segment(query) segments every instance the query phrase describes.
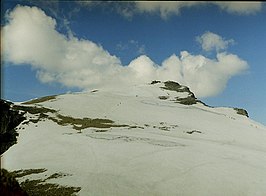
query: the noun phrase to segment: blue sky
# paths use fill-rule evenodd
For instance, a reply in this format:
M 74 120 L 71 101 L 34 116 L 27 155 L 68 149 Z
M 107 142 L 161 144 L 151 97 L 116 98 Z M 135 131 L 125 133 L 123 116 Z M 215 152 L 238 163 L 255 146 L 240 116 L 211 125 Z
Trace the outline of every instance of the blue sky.
M 175 2 L 171 4 L 164 2 L 111 2 L 35 1 L 3 1 L 1 27 L 3 44 L 2 89 L 2 98 L 14 101 L 22 101 L 41 96 L 84 90 L 94 88 L 108 84 L 118 85 L 145 82 L 155 79 L 167 80 L 171 79 L 188 86 L 206 103 L 213 106 L 221 106 L 238 107 L 247 109 L 252 119 L 266 124 L 266 87 L 265 83 L 266 73 L 266 27 L 265 23 L 266 15 L 266 3 L 260 3 L 185 3 Z

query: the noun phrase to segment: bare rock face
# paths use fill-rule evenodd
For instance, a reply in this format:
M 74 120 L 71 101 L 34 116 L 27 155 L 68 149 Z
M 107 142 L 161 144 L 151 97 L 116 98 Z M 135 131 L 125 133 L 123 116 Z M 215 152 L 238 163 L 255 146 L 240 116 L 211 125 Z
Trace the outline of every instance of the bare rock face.
M 165 81 L 167 82 L 163 82 L 164 86 L 165 87 L 161 87 L 162 89 L 170 91 L 174 91 L 178 93 L 186 93 L 188 94 L 187 97 L 175 97 L 175 102 L 185 105 L 192 105 L 197 103 L 200 102 L 195 96 L 193 92 L 191 92 L 189 88 L 186 86 L 180 85 L 179 83 L 172 81 Z M 150 84 L 154 84 L 161 83 L 160 81 L 154 81 Z M 158 97 L 161 99 L 167 99 L 167 97 Z
M 177 103 L 185 105 L 191 105 L 195 104 L 200 103 L 208 107 L 212 107 L 210 106 L 209 106 L 197 98 L 195 95 L 187 86 L 181 85 L 179 83 L 172 81 L 160 82 L 162 81 L 155 80 L 150 83 L 153 85 L 160 83 L 164 85 L 164 86 L 161 87 L 161 89 L 169 91 L 173 91 L 179 93 L 187 93 L 187 96 L 185 97 L 180 97 L 176 96 L 174 101 Z M 239 108 L 233 108 L 237 113 L 237 114 L 249 117 L 248 113 L 245 109 Z M 166 96 L 159 96 L 159 99 L 164 100 L 166 100 L 170 97 Z
M 13 110 L 12 109 L 11 107 L 12 103 L 10 102 L 5 101 L 1 99 L 0 102 L 0 109 L 1 107 L 0 114 L 0 142 L 1 140 L 0 149 L 0 154 L 2 154 L 10 147 L 16 143 L 18 134 L 16 131 L 16 127 L 24 120 L 25 120 L 25 117 L 17 111 Z
M 23 190 L 22 189 L 17 181 L 13 175 L 6 170 L 5 169 L 1 169 L 0 174 L 1 172 L 0 191 L 0 195 L 7 196 L 28 196 L 28 194 Z
M 239 108 L 235 108 L 233 109 L 237 111 L 237 114 L 243 115 L 244 116 L 249 117 L 248 113 L 245 109 Z
M 26 118 L 21 114 L 19 114 L 19 112 L 11 109 L 12 103 L 10 102 L 5 101 L 1 99 L 0 100 L 0 109 L 1 107 L 0 114 L 0 151 L 1 155 L 6 151 L 13 145 L 16 144 L 17 140 L 18 133 L 16 131 L 16 127 Z M 1 169 L 0 174 L 1 172 L 0 189 L 0 195 L 21 196 L 27 196 L 28 194 L 23 190 L 21 188 L 19 184 L 13 176 L 7 170 L 3 169 Z

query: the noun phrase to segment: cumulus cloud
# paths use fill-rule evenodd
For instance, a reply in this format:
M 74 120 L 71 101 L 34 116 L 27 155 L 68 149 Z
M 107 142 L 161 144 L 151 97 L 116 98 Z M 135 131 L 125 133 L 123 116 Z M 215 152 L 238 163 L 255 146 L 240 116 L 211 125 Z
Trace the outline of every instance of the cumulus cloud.
M 156 65 L 147 55 L 143 55 L 133 60 L 128 66 L 134 70 L 131 76 L 131 81 L 144 82 L 149 82 L 153 80 L 161 80 L 163 81 L 172 80 L 187 86 L 199 97 L 215 96 L 224 90 L 229 79 L 234 76 L 242 72 L 248 68 L 247 62 L 241 59 L 237 55 L 231 54 L 227 54 L 226 52 L 218 53 L 215 59 L 211 59 L 200 55 L 193 55 L 186 51 L 181 51 L 179 56 L 174 54 L 169 57 L 162 62 L 162 65 Z
M 189 86 L 192 91 L 199 97 L 214 96 L 220 93 L 225 88 L 228 81 L 231 77 L 243 71 L 248 67 L 247 63 L 235 55 L 231 54 L 222 53 L 218 53 L 216 59 L 210 59 L 201 55 L 193 55 L 186 51 L 182 51 L 180 54 L 180 57 L 178 57 L 174 54 L 163 62 L 161 69 L 159 73 L 160 77 L 166 79 L 170 73 L 170 79 L 178 81 L 182 84 Z
M 234 43 L 234 39 L 226 40 L 220 36 L 214 33 L 210 32 L 206 32 L 202 35 L 197 37 L 196 39 L 201 45 L 202 49 L 206 51 L 210 51 L 215 49 L 218 53 L 218 51 L 227 49 L 227 48 L 229 45 Z
M 33 68 L 38 69 L 37 76 L 43 82 L 59 82 L 69 87 L 71 86 L 84 88 L 91 84 L 96 84 L 102 81 L 107 80 L 117 71 L 119 71 L 121 63 L 117 57 L 111 55 L 99 45 L 96 44 L 88 40 L 79 39 L 72 36 L 68 37 L 56 31 L 56 21 L 52 18 L 46 15 L 43 11 L 36 7 L 18 6 L 8 15 L 9 22 L 3 29 L 3 35 L 4 56 L 6 60 L 16 64 L 31 64 Z
M 143 55 L 139 57 L 130 62 L 131 63 L 127 66 L 132 69 L 134 73 L 134 75 L 137 81 L 148 82 L 148 81 L 152 81 L 153 78 L 156 77 L 156 71 L 157 67 L 155 63 L 147 56 L 145 55 Z
M 233 76 L 242 72 L 249 67 L 247 63 L 236 55 L 224 52 L 220 52 L 221 49 L 225 50 L 230 41 L 224 39 L 215 33 L 208 32 L 198 38 L 206 50 L 215 48 L 217 52 L 216 58 L 212 59 L 199 55 L 194 55 L 186 51 L 182 51 L 179 56 L 174 54 L 163 61 L 161 65 L 157 65 L 147 55 L 142 55 L 133 60 L 127 65 L 123 65 L 117 56 L 112 55 L 101 46 L 89 40 L 79 39 L 71 33 L 67 36 L 56 31 L 56 20 L 46 15 L 43 11 L 36 7 L 18 6 L 8 14 L 8 23 L 1 29 L 2 33 L 4 60 L 12 63 L 16 65 L 30 64 L 36 71 L 38 79 L 44 83 L 58 82 L 68 87 L 77 87 L 84 89 L 96 88 L 103 85 L 128 85 L 144 83 L 149 83 L 153 80 L 173 80 L 190 87 L 193 92 L 199 97 L 213 96 L 218 94 L 225 88 L 228 81 Z

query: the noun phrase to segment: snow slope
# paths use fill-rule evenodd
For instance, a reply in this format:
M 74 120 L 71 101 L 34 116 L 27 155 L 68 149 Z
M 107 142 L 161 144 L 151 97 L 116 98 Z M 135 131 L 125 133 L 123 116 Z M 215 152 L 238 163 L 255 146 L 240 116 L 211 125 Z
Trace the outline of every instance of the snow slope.
M 176 97 L 183 98 L 189 96 L 189 92 L 179 92 L 163 89 L 164 83 L 128 87 L 99 89 L 90 92 L 60 95 L 54 99 L 43 102 L 32 104 L 26 106 L 39 106 L 54 109 L 57 113 L 46 113 L 55 118 L 58 114 L 75 118 L 97 118 L 113 120 L 115 124 L 128 126 L 104 128 L 86 128 L 79 131 L 74 129 L 72 125 L 61 125 L 48 118 L 39 122 L 20 125 L 18 143 L 10 148 L 4 155 L 4 167 L 9 170 L 47 168 L 47 172 L 26 176 L 30 178 L 42 178 L 53 173 L 60 173 L 70 174 L 61 178 L 51 179 L 51 182 L 81 188 L 77 195 L 162 195 L 207 196 L 220 195 L 243 196 L 266 195 L 266 127 L 242 115 L 237 114 L 233 108 L 212 108 L 199 103 L 191 105 L 185 105 L 175 102 Z M 35 115 L 27 114 L 29 118 Z

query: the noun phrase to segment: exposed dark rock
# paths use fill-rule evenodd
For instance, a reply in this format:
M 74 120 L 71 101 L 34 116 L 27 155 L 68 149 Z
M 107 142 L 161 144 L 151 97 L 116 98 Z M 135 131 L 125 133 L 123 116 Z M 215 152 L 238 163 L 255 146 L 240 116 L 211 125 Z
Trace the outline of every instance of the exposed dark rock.
M 242 115 L 248 117 L 249 117 L 248 112 L 244 109 L 239 108 L 235 108 L 233 109 L 237 111 L 237 114 Z
M 181 92 L 185 92 L 181 90 L 181 86 L 182 87 L 179 83 L 172 81 L 167 81 L 165 82 L 164 83 L 165 87 L 161 87 L 162 89 L 174 91 Z
M 22 189 L 17 181 L 13 175 L 6 170 L 5 169 L 1 169 L 0 174 L 1 172 L 0 191 L 0 195 L 5 196 L 28 196 L 28 194 L 23 190 Z
M 197 103 L 198 101 L 196 98 L 188 96 L 189 97 L 183 98 L 178 98 L 177 96 L 176 100 L 178 104 L 179 103 L 185 105 L 192 105 Z
M 11 108 L 12 104 L 11 102 L 8 102 L 4 100 L 0 99 L 0 109 L 1 107 L 0 114 L 0 154 L 3 154 L 9 148 L 17 142 L 16 136 L 17 138 L 18 134 L 16 131 L 16 128 L 22 121 L 26 119 L 24 116 L 17 111 L 16 111 Z
M 171 91 L 181 92 L 187 92 L 188 94 L 189 95 L 185 98 L 182 98 L 176 97 L 176 102 L 181 104 L 188 105 L 192 105 L 198 103 L 202 103 L 201 101 L 197 100 L 193 92 L 191 92 L 189 88 L 185 86 L 179 84 L 179 83 L 172 81 L 166 81 L 168 82 L 164 82 L 165 87 L 160 87 L 163 89 Z M 159 98 L 161 99 L 160 96 Z
M 189 134 L 198 133 L 203 133 L 201 131 L 193 130 L 191 131 L 190 131 L 185 132 Z
M 162 100 L 165 100 L 169 98 L 169 96 L 159 96 L 158 98 Z
M 191 92 L 189 88 L 185 86 L 179 84 L 179 83 L 172 81 L 166 81 L 168 82 L 164 82 L 165 86 L 166 87 L 162 87 L 163 89 L 168 90 L 179 92 L 185 92 L 189 93 L 189 96 L 193 98 L 196 98 L 193 92 Z
M 161 83 L 161 81 L 155 80 L 151 82 L 152 86 L 154 84 Z

